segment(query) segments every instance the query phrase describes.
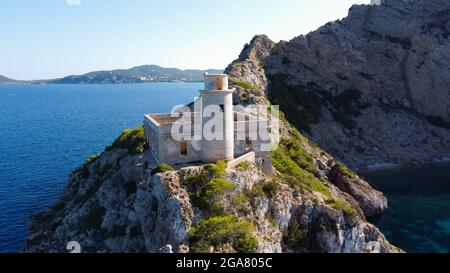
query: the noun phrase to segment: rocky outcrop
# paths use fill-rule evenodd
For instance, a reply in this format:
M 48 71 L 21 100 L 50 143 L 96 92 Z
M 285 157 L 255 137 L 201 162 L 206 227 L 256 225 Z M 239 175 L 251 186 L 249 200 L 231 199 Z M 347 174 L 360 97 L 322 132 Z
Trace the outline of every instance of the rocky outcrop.
M 149 252 L 156 253 L 189 252 L 190 242 L 190 230 L 207 217 L 206 211 L 194 206 L 188 178 L 201 174 L 207 166 L 189 167 L 175 171 L 152 175 L 144 154 L 131 155 L 128 151 L 119 149 L 104 153 L 73 174 L 58 204 L 43 213 L 33 216 L 30 222 L 30 234 L 25 251 L 34 253 L 39 252 L 67 252 L 66 247 L 68 243 L 74 241 L 80 244 L 82 252 L 108 253 L 113 252 Z M 353 197 L 330 183 L 324 181 L 334 198 L 345 200 L 354 208 L 355 213 L 351 213 L 328 202 L 328 197 L 320 193 L 311 191 L 299 191 L 282 182 L 277 187 L 270 190 L 264 188 L 263 194 L 257 194 L 261 183 L 275 183 L 270 177 L 266 177 L 255 165 L 244 168 L 227 169 L 225 178 L 236 185 L 234 189 L 217 202 L 223 204 L 225 210 L 234 215 L 240 220 L 251 222 L 254 228 L 251 235 L 257 239 L 257 252 L 264 253 L 299 252 L 342 252 L 351 253 L 374 252 L 399 252 L 400 250 L 389 244 L 381 232 L 374 226 L 366 222 L 363 211 Z M 215 252 L 235 252 L 231 245 L 225 245 L 221 248 L 210 248 Z M 238 202 L 234 201 L 236 196 L 241 196 Z M 296 225 L 297 229 L 291 230 Z
M 82 248 L 82 252 L 108 253 L 133 252 L 157 252 L 167 244 L 177 247 L 188 243 L 187 231 L 191 225 L 193 212 L 186 191 L 180 188 L 175 179 L 169 175 L 161 176 L 151 176 L 145 158 L 144 154 L 131 155 L 125 150 L 117 150 L 110 152 L 106 152 L 101 157 L 90 163 L 82 170 L 73 174 L 57 205 L 47 211 L 33 216 L 30 222 L 29 237 L 26 252 L 67 252 L 66 247 L 69 241 L 79 242 Z
M 352 196 L 358 203 L 360 207 L 364 212 L 365 216 L 370 217 L 378 216 L 384 213 L 388 208 L 388 203 L 386 197 L 380 192 L 375 190 L 365 181 L 341 165 L 337 164 L 332 168 L 328 174 L 329 181 L 339 188 L 342 191 Z
M 264 68 L 264 62 L 266 59 L 272 52 L 276 45 L 276 44 L 263 34 L 255 37 L 250 43 L 245 45 L 243 50 L 238 59 L 228 66 L 224 73 L 228 74 L 236 91 L 233 95 L 235 104 L 251 104 L 270 105 L 270 103 L 267 99 L 265 91 L 267 90 L 268 84 L 268 80 Z M 241 85 L 246 82 L 249 86 Z
M 288 42 L 283 41 L 275 45 L 265 36 L 257 36 L 250 45 L 255 44 L 252 50 L 246 47 L 245 51 L 253 54 L 244 54 L 226 70 L 237 79 L 254 84 L 275 104 L 279 104 L 289 120 L 325 150 L 355 169 L 394 167 L 401 165 L 413 165 L 443 161 L 450 159 L 450 41 L 450 2 L 439 0 L 387 0 L 382 6 L 354 5 L 345 19 L 329 23 L 305 36 L 299 36 Z M 261 61 L 260 70 L 239 65 Z M 255 78 L 268 79 L 258 82 L 251 79 Z M 267 44 L 273 49 L 268 55 Z M 261 54 L 253 53 L 261 49 Z

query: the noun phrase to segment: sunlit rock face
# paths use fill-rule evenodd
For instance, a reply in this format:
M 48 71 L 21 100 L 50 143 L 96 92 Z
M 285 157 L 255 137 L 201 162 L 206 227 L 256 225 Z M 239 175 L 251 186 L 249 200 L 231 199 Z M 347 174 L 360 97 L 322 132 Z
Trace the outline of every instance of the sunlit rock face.
M 290 122 L 307 134 L 324 149 L 354 168 L 379 168 L 444 161 L 449 159 L 450 141 L 450 67 L 450 1 L 430 0 L 412 0 L 408 1 L 386 0 L 380 5 L 356 5 L 351 8 L 347 17 L 341 20 L 329 23 L 305 36 L 299 36 L 288 42 L 273 43 L 266 36 L 257 36 L 243 53 L 245 59 L 240 58 L 228 68 L 231 76 L 240 80 L 245 80 L 260 87 L 273 103 L 280 104 Z M 254 101 L 264 101 L 263 97 L 248 89 L 249 96 Z
M 45 212 L 34 215 L 30 221 L 29 238 L 25 251 L 32 253 L 67 253 L 68 242 L 76 242 L 81 247 L 80 251 L 84 253 L 185 253 L 190 251 L 191 244 L 189 233 L 200 221 L 208 219 L 205 211 L 195 206 L 188 185 L 187 178 L 201 173 L 206 166 L 187 167 L 177 171 L 171 171 L 159 174 L 152 174 L 144 153 L 132 155 L 125 150 L 117 150 L 103 153 L 99 158 L 87 165 L 86 169 L 74 172 L 58 203 Z M 250 197 L 242 202 L 234 202 L 233 196 L 255 191 L 259 184 L 271 181 L 272 177 L 267 177 L 258 166 L 251 164 L 244 168 L 227 169 L 224 178 L 234 184 L 234 190 L 217 200 L 209 201 L 220 203 L 229 215 L 233 215 L 240 221 L 248 221 L 253 227 L 249 234 L 256 239 L 256 252 L 265 253 L 298 252 L 343 252 L 347 253 L 390 252 L 401 251 L 390 244 L 376 227 L 366 222 L 365 215 L 381 214 L 387 207 L 379 208 L 386 202 L 383 195 L 362 182 L 355 176 L 352 180 L 343 183 L 352 184 L 352 191 L 341 185 L 334 186 L 326 177 L 334 169 L 326 166 L 319 173 L 333 198 L 348 203 L 355 213 L 349 214 L 325 200 L 329 197 L 315 191 L 301 192 L 290 187 L 286 182 L 278 181 L 279 186 L 270 196 L 264 195 Z M 305 142 L 305 147 L 317 157 L 317 162 L 326 161 L 330 165 L 335 165 L 333 159 Z M 290 227 L 294 222 L 300 224 L 305 235 L 286 242 Z M 217 252 L 236 252 L 231 245 L 225 244 L 206 251 Z M 355 189 L 368 193 L 363 202 Z

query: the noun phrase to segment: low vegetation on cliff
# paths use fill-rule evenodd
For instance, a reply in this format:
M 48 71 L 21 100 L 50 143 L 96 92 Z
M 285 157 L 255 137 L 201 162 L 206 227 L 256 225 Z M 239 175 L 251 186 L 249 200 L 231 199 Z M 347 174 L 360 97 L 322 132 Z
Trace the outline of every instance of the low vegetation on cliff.
M 176 170 L 171 166 L 165 163 L 162 163 L 157 166 L 157 167 L 152 170 L 151 175 L 155 175 L 161 173 L 172 171 Z
M 326 203 L 348 215 L 355 216 L 356 212 L 354 208 L 344 200 L 336 199 L 331 193 L 325 182 L 320 180 L 320 174 L 318 169 L 314 162 L 313 156 L 308 153 L 304 147 L 306 139 L 294 128 L 290 128 L 291 136 L 282 138 L 279 148 L 272 153 L 273 166 L 282 174 L 277 178 L 281 181 L 287 184 L 296 190 L 318 192 L 327 197 Z M 350 175 L 354 174 L 343 165 L 339 165 L 346 174 Z
M 142 128 L 127 130 L 102 154 L 90 158 L 74 173 L 59 203 L 46 212 L 33 216 L 30 228 L 30 239 L 27 246 L 28 252 L 47 251 L 64 252 L 68 240 L 77 240 L 82 244 L 84 252 L 157 252 L 167 244 L 173 245 L 175 251 L 188 251 L 192 253 L 207 253 L 212 252 L 229 253 L 334 251 L 349 252 L 375 251 L 382 252 L 396 251 L 375 227 L 369 225 L 357 212 L 358 206 L 356 202 L 350 204 L 329 181 L 317 164 L 318 157 L 322 152 L 284 120 L 289 132 L 282 140 L 279 149 L 272 153 L 273 163 L 276 170 L 274 177 L 266 177 L 254 163 L 243 163 L 230 170 L 224 161 L 202 166 L 190 167 L 177 170 L 165 163 L 149 169 L 144 154 L 145 145 Z M 340 165 L 334 168 L 343 180 L 354 173 Z M 343 241 L 334 241 L 336 231 L 345 234 Z M 373 251 L 365 240 L 375 244 L 379 247 Z M 364 236 L 365 232 L 375 233 L 369 238 Z M 345 249 L 345 245 L 354 245 L 352 249 Z
M 183 186 L 187 189 L 193 205 L 202 211 L 203 220 L 193 226 L 189 234 L 191 251 L 195 253 L 205 253 L 215 249 L 222 248 L 222 251 L 245 253 L 252 253 L 257 251 L 257 240 L 253 233 L 255 229 L 254 225 L 250 222 L 244 220 L 240 220 L 230 209 L 230 205 L 236 208 L 249 204 L 249 200 L 241 191 L 236 189 L 237 185 L 233 182 L 226 179 L 227 167 L 225 161 L 220 161 L 215 164 L 207 165 L 203 170 L 196 174 L 188 175 L 184 178 Z
M 254 225 L 247 221 L 239 221 L 237 217 L 229 215 L 231 216 L 221 216 L 209 218 L 200 222 L 190 230 L 189 235 L 190 235 L 191 251 L 194 253 L 207 253 L 211 252 L 211 248 L 216 248 L 229 246 L 229 251 L 235 251 L 239 253 L 252 253 L 256 252 L 258 245 L 257 239 L 251 235 L 254 231 Z
M 253 90 L 255 91 L 259 90 L 259 88 L 249 83 L 242 81 L 236 81 L 233 83 L 245 89 Z
M 128 129 L 123 132 L 118 139 L 116 139 L 112 145 L 106 148 L 106 151 L 111 151 L 117 149 L 124 149 L 128 150 L 130 154 L 134 155 L 143 152 L 145 147 L 144 127 L 141 126 L 134 129 Z

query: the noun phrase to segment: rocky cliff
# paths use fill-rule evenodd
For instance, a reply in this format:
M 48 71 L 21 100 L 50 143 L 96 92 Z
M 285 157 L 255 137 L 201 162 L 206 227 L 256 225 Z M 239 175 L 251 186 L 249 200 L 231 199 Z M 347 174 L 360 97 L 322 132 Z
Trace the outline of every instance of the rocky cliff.
M 47 211 L 33 216 L 30 222 L 29 237 L 25 252 L 66 252 L 68 242 L 76 241 L 80 244 L 82 252 L 106 253 L 115 252 L 201 252 L 260 252 L 264 253 L 297 252 L 347 252 L 351 253 L 372 252 L 399 252 L 400 250 L 390 244 L 376 227 L 366 221 L 366 216 L 379 215 L 387 209 L 387 202 L 383 195 L 371 188 L 368 184 L 299 134 L 296 130 L 286 123 L 285 128 L 291 136 L 283 139 L 280 149 L 273 153 L 275 175 L 269 178 L 260 171 L 260 166 L 244 163 L 230 170 L 222 161 L 211 165 L 200 165 L 174 170 L 152 166 L 147 160 L 143 129 L 128 130 L 110 147 L 101 155 L 89 158 L 86 163 L 74 171 L 58 203 Z
M 274 43 L 266 36 L 256 36 L 244 49 L 240 56 L 226 70 L 236 90 L 235 104 L 264 104 L 279 103 L 287 117 L 282 116 L 282 140 L 279 148 L 272 153 L 274 174 L 271 178 L 261 172 L 259 165 L 243 164 L 230 170 L 222 163 L 193 166 L 174 170 L 152 166 L 147 159 L 142 128 L 126 132 L 101 155 L 91 158 L 71 175 L 69 182 L 58 203 L 47 211 L 33 216 L 30 222 L 30 233 L 25 252 L 65 252 L 68 241 L 79 241 L 83 252 L 351 252 L 402 252 L 387 241 L 382 233 L 365 219 L 384 213 L 388 207 L 386 197 L 337 160 L 335 156 L 354 167 L 365 167 L 377 164 L 401 164 L 440 160 L 447 156 L 449 151 L 448 110 L 448 51 L 448 13 L 448 1 L 388 1 L 382 6 L 353 6 L 347 19 L 331 23 L 310 34 L 298 37 L 289 42 Z M 413 83 L 420 77 L 430 85 Z M 319 147 L 308 139 L 317 140 Z M 416 64 L 419 55 L 422 59 Z
M 382 6 L 361 5 L 352 7 L 345 19 L 329 23 L 308 35 L 297 37 L 288 42 L 273 43 L 267 36 L 257 36 L 244 50 L 240 58 L 227 68 L 227 72 L 234 76 L 237 84 L 245 87 L 241 82 L 251 83 L 262 94 L 266 94 L 272 103 L 280 105 L 288 120 L 328 152 L 354 168 L 377 168 L 445 161 L 450 159 L 450 76 L 450 0 L 386 0 Z M 247 88 L 247 93 L 240 90 L 240 94 L 245 94 L 242 101 L 262 99 L 255 91 Z

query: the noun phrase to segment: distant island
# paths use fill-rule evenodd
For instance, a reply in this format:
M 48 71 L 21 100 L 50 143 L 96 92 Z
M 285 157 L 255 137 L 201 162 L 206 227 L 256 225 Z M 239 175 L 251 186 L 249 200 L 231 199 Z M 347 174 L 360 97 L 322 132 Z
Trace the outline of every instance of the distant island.
M 18 81 L 5 77 L 0 75 L 0 84 L 13 84 L 18 82 Z
M 121 84 L 140 83 L 163 82 L 199 82 L 203 80 L 203 74 L 206 72 L 213 74 L 222 73 L 223 70 L 212 69 L 206 70 L 197 70 L 193 69 L 183 70 L 175 68 L 166 68 L 155 65 L 146 65 L 142 66 L 139 66 L 128 69 L 120 69 L 109 71 L 96 71 L 81 75 L 73 75 L 62 78 L 46 80 L 22 81 L 11 79 L 0 75 L 0 84 Z

